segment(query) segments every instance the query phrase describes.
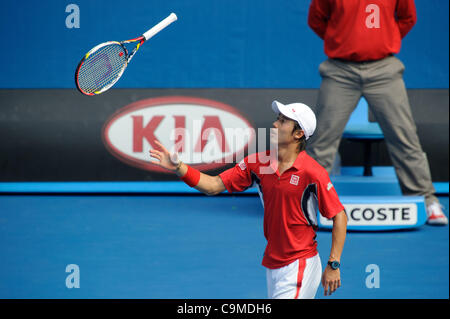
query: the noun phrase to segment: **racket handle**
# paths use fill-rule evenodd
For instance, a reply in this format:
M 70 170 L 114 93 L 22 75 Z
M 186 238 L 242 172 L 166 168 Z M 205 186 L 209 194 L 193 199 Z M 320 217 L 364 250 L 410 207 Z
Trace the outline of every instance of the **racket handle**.
M 153 27 L 149 30 L 144 33 L 143 36 L 146 39 L 144 40 L 148 40 L 162 30 L 172 23 L 177 20 L 177 17 L 175 13 L 171 13 L 170 15 Z

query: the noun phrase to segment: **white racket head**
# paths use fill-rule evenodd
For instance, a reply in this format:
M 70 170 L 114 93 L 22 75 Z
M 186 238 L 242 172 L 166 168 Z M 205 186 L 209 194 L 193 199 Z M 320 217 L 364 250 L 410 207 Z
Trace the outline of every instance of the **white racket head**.
M 119 80 L 128 64 L 128 53 L 124 45 L 116 41 L 109 41 L 100 44 L 91 49 L 82 59 L 78 65 L 75 74 L 75 80 L 78 90 L 85 95 L 95 95 L 103 93 L 110 88 Z

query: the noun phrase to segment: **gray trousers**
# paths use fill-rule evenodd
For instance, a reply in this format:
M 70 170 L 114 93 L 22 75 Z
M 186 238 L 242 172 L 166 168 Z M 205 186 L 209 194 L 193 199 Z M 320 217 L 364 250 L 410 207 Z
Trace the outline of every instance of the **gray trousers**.
M 432 181 L 427 158 L 421 147 L 403 79 L 404 65 L 398 58 L 391 56 L 381 60 L 361 63 L 329 59 L 320 64 L 319 70 L 322 80 L 317 104 L 315 110 L 317 121 L 317 127 L 315 133 L 308 141 L 307 152 L 330 173 L 343 132 L 351 114 L 362 96 L 366 99 L 370 108 L 383 132 L 390 157 L 396 172 L 403 195 L 425 196 L 427 205 L 438 200 L 434 195 L 435 191 Z

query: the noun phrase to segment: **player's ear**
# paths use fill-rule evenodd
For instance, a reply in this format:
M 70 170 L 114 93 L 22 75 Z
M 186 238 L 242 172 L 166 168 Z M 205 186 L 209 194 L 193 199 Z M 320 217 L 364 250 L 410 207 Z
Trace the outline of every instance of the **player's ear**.
M 300 140 L 304 135 L 304 131 L 300 129 L 298 129 L 294 131 L 294 138 L 298 140 Z

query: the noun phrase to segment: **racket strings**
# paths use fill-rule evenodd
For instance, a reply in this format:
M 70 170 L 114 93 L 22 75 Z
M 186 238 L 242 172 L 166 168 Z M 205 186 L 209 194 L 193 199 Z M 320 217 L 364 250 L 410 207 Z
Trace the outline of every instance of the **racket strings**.
M 78 73 L 78 85 L 85 93 L 95 93 L 113 84 L 119 78 L 127 64 L 127 55 L 123 47 L 118 44 L 110 44 L 105 46 L 104 46 L 93 52 L 88 56 L 80 67 Z

